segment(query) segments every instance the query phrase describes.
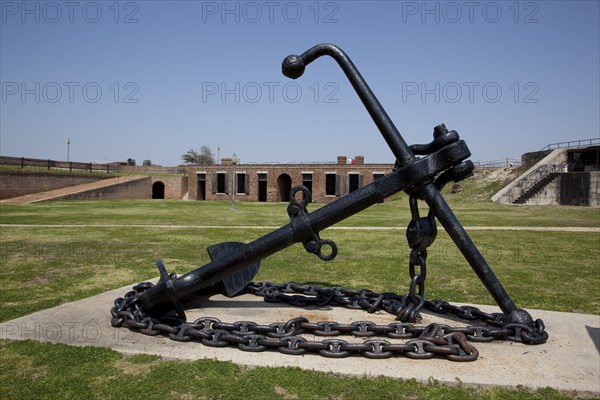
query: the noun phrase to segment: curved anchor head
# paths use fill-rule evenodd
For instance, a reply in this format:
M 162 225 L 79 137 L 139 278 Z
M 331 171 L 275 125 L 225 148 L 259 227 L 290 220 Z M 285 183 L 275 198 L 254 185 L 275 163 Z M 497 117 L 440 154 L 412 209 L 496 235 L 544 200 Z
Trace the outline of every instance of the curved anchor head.
M 304 72 L 305 68 L 305 64 L 301 57 L 297 55 L 289 55 L 283 60 L 282 65 L 282 73 L 287 77 L 292 79 L 296 79 L 302 76 Z

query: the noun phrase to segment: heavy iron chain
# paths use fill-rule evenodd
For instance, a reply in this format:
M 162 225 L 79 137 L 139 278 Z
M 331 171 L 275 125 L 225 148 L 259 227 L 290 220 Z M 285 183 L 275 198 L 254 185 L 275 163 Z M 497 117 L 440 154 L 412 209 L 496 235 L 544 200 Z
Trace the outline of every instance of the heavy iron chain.
M 408 243 L 411 250 L 409 261 L 409 274 L 411 279 L 409 290 L 409 295 L 410 303 L 403 307 L 398 315 L 398 319 L 403 322 L 412 322 L 420 320 L 420 311 L 424 305 L 425 291 L 427 249 L 434 241 L 437 234 L 437 229 L 433 212 L 430 211 L 426 217 L 420 217 L 418 208 L 417 195 L 413 190 L 409 195 L 409 203 L 412 218 L 407 228 L 406 234 Z M 418 274 L 417 267 L 419 268 Z
M 426 326 L 417 326 L 404 322 L 395 322 L 385 325 L 379 325 L 369 321 L 361 321 L 345 324 L 330 321 L 313 323 L 302 317 L 294 318 L 284 323 L 260 324 L 250 321 L 224 322 L 212 317 L 203 317 L 189 323 L 173 315 L 166 315 L 156 318 L 145 313 L 137 303 L 138 296 L 154 284 L 142 281 L 122 298 L 117 298 L 111 311 L 113 327 L 125 327 L 150 336 L 163 335 L 180 342 L 197 341 L 207 346 L 216 347 L 236 346 L 243 351 L 259 352 L 271 349 L 285 354 L 300 355 L 312 352 L 325 357 L 347 357 L 353 354 L 375 359 L 402 356 L 414 359 L 427 359 L 439 356 L 452 361 L 475 361 L 479 355 L 478 350 L 468 342 L 490 342 L 496 340 L 508 340 L 534 344 L 545 342 L 548 336 L 541 320 L 537 320 L 534 327 L 522 324 L 503 324 L 504 315 L 500 313 L 489 314 L 470 306 L 455 306 L 441 300 L 423 301 L 424 308 L 436 313 L 451 314 L 463 320 L 483 322 L 486 326 L 453 327 L 443 324 L 430 324 Z M 379 293 L 368 290 L 355 290 L 339 287 L 327 287 L 309 286 L 292 283 L 275 284 L 269 282 L 249 283 L 245 291 L 262 297 L 269 302 L 283 302 L 297 306 L 316 306 L 337 305 L 353 309 L 363 309 L 370 313 L 380 310 L 396 315 L 400 314 L 407 304 L 413 304 L 410 295 L 400 295 L 388 292 Z M 311 341 L 299 335 L 303 333 L 326 337 L 348 335 L 359 338 L 368 337 L 365 341 L 357 343 L 339 339 L 327 339 L 320 341 Z M 403 343 L 393 343 L 384 339 L 371 339 L 374 336 L 409 340 Z

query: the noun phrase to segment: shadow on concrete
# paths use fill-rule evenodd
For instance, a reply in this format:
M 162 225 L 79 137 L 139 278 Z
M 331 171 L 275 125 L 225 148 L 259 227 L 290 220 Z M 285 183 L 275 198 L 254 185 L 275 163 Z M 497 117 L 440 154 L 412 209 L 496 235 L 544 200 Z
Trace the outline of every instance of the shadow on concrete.
M 600 353 L 600 328 L 596 328 L 592 327 L 586 325 L 586 329 L 588 333 L 598 352 Z

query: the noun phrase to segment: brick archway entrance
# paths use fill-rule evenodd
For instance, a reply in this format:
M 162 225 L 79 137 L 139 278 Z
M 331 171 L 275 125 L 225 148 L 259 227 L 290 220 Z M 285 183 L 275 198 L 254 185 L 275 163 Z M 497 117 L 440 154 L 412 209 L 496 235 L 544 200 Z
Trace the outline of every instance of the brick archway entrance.
M 291 184 L 291 180 L 290 176 L 284 173 L 280 175 L 277 179 L 277 183 L 279 194 L 279 201 L 284 202 L 289 202 L 290 198 Z

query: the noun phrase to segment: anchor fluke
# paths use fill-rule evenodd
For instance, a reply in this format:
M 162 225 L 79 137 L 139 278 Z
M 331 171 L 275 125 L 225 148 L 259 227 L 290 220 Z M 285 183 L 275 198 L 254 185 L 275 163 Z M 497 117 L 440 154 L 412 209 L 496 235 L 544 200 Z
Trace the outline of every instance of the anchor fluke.
M 260 264 L 260 260 L 247 266 L 242 269 L 223 278 L 222 282 L 226 296 L 231 297 L 235 296 L 247 286 L 252 280 L 258 271 Z M 208 253 L 212 261 L 214 261 L 231 253 L 238 250 L 246 244 L 240 242 L 225 242 L 213 245 L 212 245 L 207 248 Z

